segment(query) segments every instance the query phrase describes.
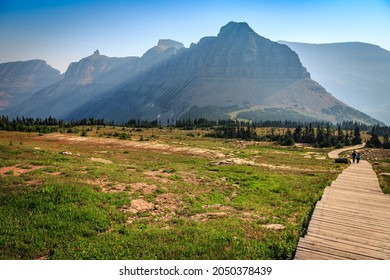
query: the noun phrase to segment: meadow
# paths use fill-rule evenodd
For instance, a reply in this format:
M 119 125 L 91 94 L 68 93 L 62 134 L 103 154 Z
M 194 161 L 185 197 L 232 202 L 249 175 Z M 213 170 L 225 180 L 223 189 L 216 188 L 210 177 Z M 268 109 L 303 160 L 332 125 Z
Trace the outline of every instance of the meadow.
M 44 134 L 0 131 L 0 259 L 203 259 L 293 259 L 299 237 L 303 234 L 316 202 L 321 196 L 325 187 L 333 181 L 346 165 L 336 164 L 326 156 L 330 149 L 315 149 L 303 146 L 282 147 L 271 143 L 220 139 L 203 137 L 208 131 L 198 130 L 189 131 L 169 128 L 140 129 L 89 126 L 77 128 L 76 133 L 56 133 Z

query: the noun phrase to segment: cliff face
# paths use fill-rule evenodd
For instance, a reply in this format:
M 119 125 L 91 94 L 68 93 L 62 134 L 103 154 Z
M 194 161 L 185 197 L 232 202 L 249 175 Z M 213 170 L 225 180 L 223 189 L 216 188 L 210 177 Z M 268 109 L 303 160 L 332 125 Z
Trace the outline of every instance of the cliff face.
M 201 40 L 197 45 L 191 47 L 193 54 L 189 57 L 193 60 L 197 60 L 197 70 L 202 72 L 206 76 L 233 77 L 240 77 L 264 79 L 273 78 L 292 79 L 309 77 L 308 72 L 303 68 L 297 55 L 283 45 L 271 41 L 258 35 L 245 23 L 236 23 L 232 22 L 221 28 L 220 32 L 217 37 L 208 37 Z
M 14 106 L 31 97 L 35 92 L 44 88 L 58 81 L 62 78 L 58 70 L 54 69 L 42 60 L 32 60 L 28 61 L 24 61 L 4 63 L 0 64 L 0 110 Z

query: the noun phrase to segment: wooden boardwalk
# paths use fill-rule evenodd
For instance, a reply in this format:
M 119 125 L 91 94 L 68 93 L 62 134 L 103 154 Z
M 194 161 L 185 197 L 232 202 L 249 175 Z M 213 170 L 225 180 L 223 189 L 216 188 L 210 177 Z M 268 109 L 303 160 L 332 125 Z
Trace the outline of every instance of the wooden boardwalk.
M 319 260 L 324 259 L 333 260 L 350 259 L 354 260 L 379 259 L 390 260 L 390 196 L 383 194 L 376 175 L 368 161 L 361 160 L 359 164 L 352 164 L 342 172 L 332 184 L 325 189 L 321 200 L 317 203 L 310 222 L 306 236 L 299 240 L 295 258 L 301 260 Z M 332 158 L 337 157 L 337 151 L 328 154 Z

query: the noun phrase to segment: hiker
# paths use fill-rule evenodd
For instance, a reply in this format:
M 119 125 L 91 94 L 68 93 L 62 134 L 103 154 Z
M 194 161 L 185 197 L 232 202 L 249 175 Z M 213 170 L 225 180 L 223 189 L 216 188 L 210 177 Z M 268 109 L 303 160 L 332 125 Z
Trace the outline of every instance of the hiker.
M 357 152 L 356 159 L 357 162 L 358 164 L 361 158 L 361 153 L 359 152 L 358 154 Z
M 356 153 L 356 151 L 353 151 L 352 153 L 352 157 L 353 163 L 355 163 Z

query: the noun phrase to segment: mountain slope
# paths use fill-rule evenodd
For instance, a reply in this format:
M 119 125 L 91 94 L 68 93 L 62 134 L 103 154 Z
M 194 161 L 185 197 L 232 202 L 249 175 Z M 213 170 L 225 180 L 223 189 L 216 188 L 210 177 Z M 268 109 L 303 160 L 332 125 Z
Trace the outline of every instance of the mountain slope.
M 113 118 L 118 121 L 125 121 L 130 118 L 153 119 L 160 118 L 164 123 L 167 119 L 189 117 L 205 117 L 210 118 L 237 117 L 252 120 L 270 119 L 325 120 L 334 122 L 352 119 L 367 123 L 376 123 L 377 121 L 337 100 L 316 82 L 310 79 L 310 75 L 302 65 L 297 54 L 287 47 L 257 35 L 246 23 L 236 23 L 232 22 L 221 28 L 217 37 L 205 37 L 188 49 L 181 48 L 169 59 L 124 84 L 120 89 L 105 99 L 97 100 L 73 112 L 69 117 L 92 115 L 108 119 Z
M 32 60 L 28 61 L 9 62 L 0 64 L 0 110 L 14 106 L 31 97 L 36 92 L 58 81 L 62 78 L 58 70 L 54 69 L 42 60 Z
M 390 116 L 388 108 L 390 108 L 390 52 L 375 45 L 357 42 L 347 43 L 321 44 L 312 44 L 298 43 L 279 41 L 287 45 L 297 52 L 302 62 L 309 70 L 313 78 L 317 81 L 338 98 L 352 106 L 383 121 L 390 125 Z
M 29 99 L 15 107 L 4 111 L 11 117 L 18 115 L 33 117 L 41 117 L 54 116 L 60 118 L 64 118 L 72 111 L 76 108 L 110 91 L 123 81 L 132 70 L 132 66 L 137 62 L 137 58 L 110 58 L 101 54 L 96 50 L 94 54 L 79 61 L 70 64 L 62 80 L 37 92 Z
M 91 114 L 91 109 L 85 110 L 85 106 L 103 98 L 107 98 L 121 86 L 125 81 L 149 71 L 153 70 L 154 66 L 167 60 L 175 51 L 183 46 L 182 44 L 171 40 L 160 40 L 157 45 L 144 54 L 142 58 L 136 57 L 114 58 L 108 57 L 100 54 L 98 50 L 92 55 L 70 64 L 64 76 L 64 79 L 36 93 L 29 99 L 15 107 L 5 111 L 6 114 L 12 117 L 19 115 L 34 117 L 40 117 L 53 116 L 66 119 L 79 119 L 85 115 L 92 116 L 97 116 L 100 114 Z M 116 119 L 114 110 L 111 116 L 107 116 L 107 119 Z M 75 111 L 80 111 L 80 114 L 71 114 Z

